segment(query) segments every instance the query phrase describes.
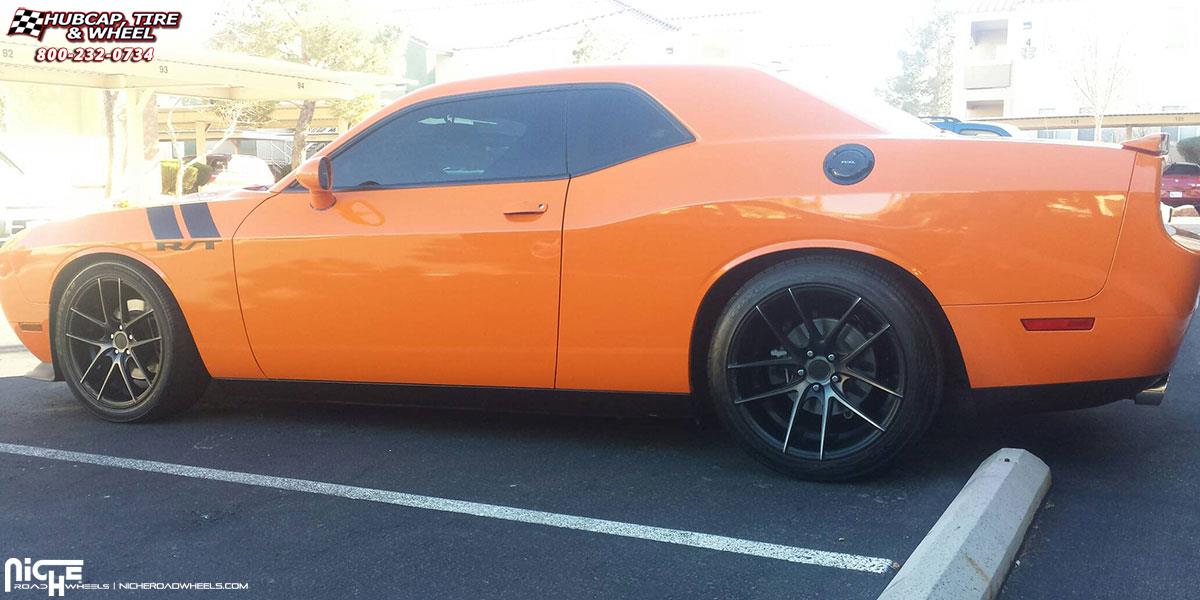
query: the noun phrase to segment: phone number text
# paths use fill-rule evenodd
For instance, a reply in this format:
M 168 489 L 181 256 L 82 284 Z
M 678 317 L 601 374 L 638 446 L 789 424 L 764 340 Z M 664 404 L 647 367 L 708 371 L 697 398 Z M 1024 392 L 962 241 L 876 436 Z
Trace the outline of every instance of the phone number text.
M 148 62 L 154 60 L 155 51 L 154 47 L 76 47 L 72 48 L 60 47 L 39 47 L 34 54 L 34 61 L 41 62 Z

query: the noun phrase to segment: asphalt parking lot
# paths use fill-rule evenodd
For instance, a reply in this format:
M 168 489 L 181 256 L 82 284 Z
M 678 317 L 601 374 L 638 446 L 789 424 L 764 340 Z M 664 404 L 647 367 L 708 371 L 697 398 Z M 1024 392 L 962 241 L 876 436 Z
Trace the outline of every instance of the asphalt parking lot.
M 1000 447 L 1028 448 L 1051 467 L 1054 481 L 1001 594 L 1005 598 L 1192 598 L 1200 587 L 1200 487 L 1196 480 L 1200 463 L 1200 339 L 1191 331 L 1163 407 L 1149 408 L 1123 403 L 1086 411 L 939 422 L 935 431 L 895 469 L 876 480 L 838 485 L 795 482 L 768 471 L 738 450 L 713 423 L 666 420 L 535 416 L 298 402 L 293 398 L 244 397 L 213 389 L 198 408 L 170 422 L 119 426 L 98 421 L 74 402 L 65 386 L 12 376 L 32 363 L 5 330 L 0 350 L 0 442 L 421 495 L 723 536 L 785 547 L 904 562 L 980 462 Z M 0 453 L 0 557 L 84 559 L 86 582 L 228 582 L 249 584 L 247 591 L 189 592 L 188 596 L 498 598 L 563 597 L 764 598 L 876 598 L 899 564 L 878 573 L 468 514 L 74 461 Z M 123 591 L 111 595 L 186 595 L 182 592 Z M 98 598 L 103 592 L 78 590 L 67 595 Z M 43 597 L 44 591 L 24 591 L 13 597 Z

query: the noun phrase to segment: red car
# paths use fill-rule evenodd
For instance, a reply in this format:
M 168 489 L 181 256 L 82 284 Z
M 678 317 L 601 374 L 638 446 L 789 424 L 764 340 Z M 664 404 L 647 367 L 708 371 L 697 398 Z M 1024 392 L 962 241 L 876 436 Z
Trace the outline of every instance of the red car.
M 1161 188 L 1161 201 L 1172 207 L 1192 205 L 1200 212 L 1200 165 L 1180 162 L 1167 166 L 1163 174 Z

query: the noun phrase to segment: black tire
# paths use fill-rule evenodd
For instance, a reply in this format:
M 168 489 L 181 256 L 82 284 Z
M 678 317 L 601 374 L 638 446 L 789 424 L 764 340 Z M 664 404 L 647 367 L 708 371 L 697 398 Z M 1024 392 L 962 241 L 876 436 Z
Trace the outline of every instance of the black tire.
M 944 386 L 943 353 L 921 297 L 891 274 L 864 261 L 845 256 L 815 255 L 780 262 L 753 277 L 731 297 L 716 324 L 708 352 L 707 383 L 716 414 L 742 447 L 770 467 L 789 475 L 806 480 L 835 481 L 863 477 L 885 468 L 925 432 L 938 409 Z
M 122 262 L 106 261 L 87 266 L 71 279 L 55 305 L 54 358 L 71 391 L 82 404 L 101 418 L 115 422 L 142 422 L 163 418 L 180 412 L 192 406 L 206 390 L 209 379 L 184 318 L 170 291 L 154 276 L 137 267 Z

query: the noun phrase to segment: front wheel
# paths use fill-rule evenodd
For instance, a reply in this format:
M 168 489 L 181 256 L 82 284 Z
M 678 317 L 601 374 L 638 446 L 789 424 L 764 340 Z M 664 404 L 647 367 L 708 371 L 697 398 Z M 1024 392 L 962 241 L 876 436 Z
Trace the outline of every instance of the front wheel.
M 772 468 L 803 479 L 832 481 L 860 477 L 884 468 L 925 431 L 939 405 L 943 386 L 943 364 L 936 334 L 921 308 L 927 304 L 889 273 L 859 260 L 834 256 L 814 256 L 790 260 L 768 268 L 751 279 L 733 296 L 718 321 L 711 342 L 707 366 L 709 389 L 718 415 L 740 444 Z
M 208 379 L 180 310 L 165 286 L 133 267 L 120 262 L 101 262 L 86 267 L 73 278 L 62 293 L 55 309 L 54 353 L 61 372 L 74 395 L 89 409 L 105 420 L 121 422 L 146 421 L 176 413 L 190 407 L 204 392 Z

